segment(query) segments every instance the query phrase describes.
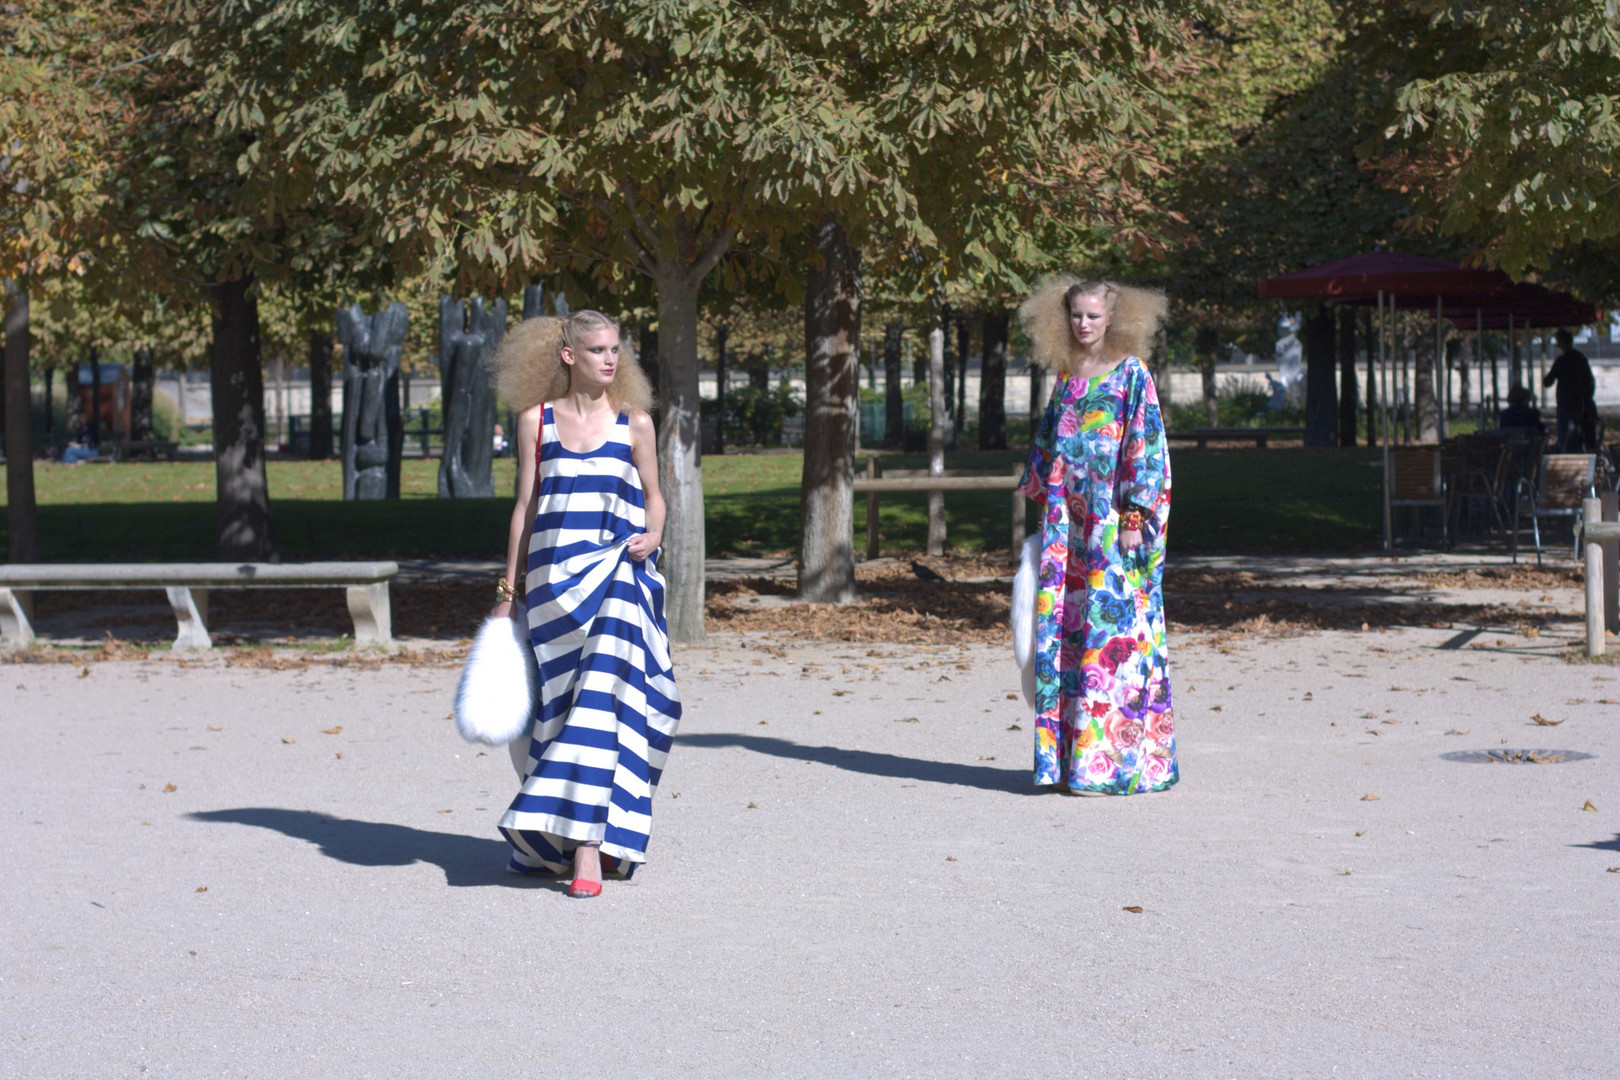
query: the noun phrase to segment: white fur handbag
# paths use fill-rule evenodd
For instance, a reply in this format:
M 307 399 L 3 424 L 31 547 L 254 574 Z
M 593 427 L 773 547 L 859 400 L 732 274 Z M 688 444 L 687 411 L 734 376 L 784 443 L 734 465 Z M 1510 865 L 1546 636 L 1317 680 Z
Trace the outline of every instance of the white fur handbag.
M 1015 661 L 1020 669 L 1025 700 L 1032 707 L 1036 702 L 1035 644 L 1035 601 L 1039 586 L 1039 566 L 1042 549 L 1043 534 L 1038 531 L 1026 539 L 1022 549 L 1020 565 L 1014 579 L 1010 617 Z
M 468 741 L 496 745 L 510 744 L 529 734 L 539 696 L 539 669 L 529 638 L 524 608 L 514 603 L 513 617 L 487 617 L 476 635 L 458 685 L 454 709 L 458 732 Z

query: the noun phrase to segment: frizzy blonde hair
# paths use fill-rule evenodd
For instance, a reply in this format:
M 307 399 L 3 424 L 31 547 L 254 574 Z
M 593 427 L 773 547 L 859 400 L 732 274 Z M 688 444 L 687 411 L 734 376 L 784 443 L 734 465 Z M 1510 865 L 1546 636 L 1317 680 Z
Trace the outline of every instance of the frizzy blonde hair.
M 1168 300 L 1161 291 L 1104 281 L 1084 280 L 1066 273 L 1046 279 L 1019 308 L 1019 317 L 1032 346 L 1031 361 L 1065 376 L 1073 374 L 1084 355 L 1069 326 L 1070 301 L 1076 296 L 1103 295 L 1110 317 L 1103 347 L 1114 357 L 1135 356 L 1145 361 L 1151 355 L 1157 333 L 1168 315 Z
M 538 404 L 564 398 L 569 392 L 569 367 L 560 359 L 562 347 L 576 348 L 586 335 L 607 329 L 619 331 L 619 323 L 598 311 L 583 309 L 562 317 L 544 317 L 525 320 L 510 329 L 489 361 L 487 371 L 499 397 L 514 411 L 522 412 Z M 619 361 L 607 397 L 617 409 L 650 412 L 655 400 L 649 380 L 637 361 L 629 342 L 621 338 Z

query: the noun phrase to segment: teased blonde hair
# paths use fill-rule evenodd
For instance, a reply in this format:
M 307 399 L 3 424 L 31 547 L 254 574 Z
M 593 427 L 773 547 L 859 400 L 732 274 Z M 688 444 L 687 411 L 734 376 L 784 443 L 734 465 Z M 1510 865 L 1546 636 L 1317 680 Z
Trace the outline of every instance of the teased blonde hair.
M 563 398 L 569 393 L 569 370 L 559 356 L 564 345 L 575 346 L 585 334 L 604 329 L 620 329 L 616 321 L 598 312 L 583 308 L 565 317 L 544 317 L 525 320 L 510 329 L 488 363 L 488 372 L 498 396 L 519 413 L 535 405 Z M 650 412 L 655 398 L 648 378 L 636 360 L 629 342 L 621 338 L 619 361 L 607 393 L 610 401 L 619 409 Z
M 1033 348 L 1032 362 L 1055 370 L 1061 375 L 1073 375 L 1082 357 L 1082 347 L 1075 341 L 1069 325 L 1069 296 L 1103 294 L 1111 315 L 1104 339 L 1105 348 L 1113 356 L 1133 355 L 1145 361 L 1153 350 L 1154 340 L 1168 313 L 1168 301 L 1161 291 L 1101 281 L 1085 281 L 1066 273 L 1046 279 L 1019 308 L 1019 317 Z

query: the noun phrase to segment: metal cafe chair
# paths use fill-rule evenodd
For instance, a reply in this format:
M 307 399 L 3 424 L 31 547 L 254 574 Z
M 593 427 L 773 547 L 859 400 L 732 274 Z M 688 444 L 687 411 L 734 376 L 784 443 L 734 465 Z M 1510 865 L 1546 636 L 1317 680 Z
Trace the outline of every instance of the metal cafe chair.
M 1407 507 L 1416 510 L 1427 506 L 1440 509 L 1441 536 L 1442 544 L 1449 547 L 1448 519 L 1451 515 L 1447 481 L 1442 468 L 1442 452 L 1439 446 L 1410 446 L 1391 448 L 1390 504 L 1392 508 Z
M 1579 558 L 1579 539 L 1583 499 L 1595 497 L 1597 454 L 1543 454 L 1532 481 L 1528 478 L 1522 479 L 1515 503 L 1513 538 L 1513 562 L 1517 560 L 1519 521 L 1527 506 L 1539 566 L 1543 557 L 1539 525 L 1541 518 L 1568 518 L 1571 522 L 1575 539 L 1572 545 L 1572 557 Z

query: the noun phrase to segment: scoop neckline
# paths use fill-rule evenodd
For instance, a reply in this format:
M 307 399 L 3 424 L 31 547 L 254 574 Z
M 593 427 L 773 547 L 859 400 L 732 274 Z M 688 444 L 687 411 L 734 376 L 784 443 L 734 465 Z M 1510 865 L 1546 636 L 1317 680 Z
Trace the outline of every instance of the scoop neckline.
M 614 420 L 606 437 L 594 448 L 583 451 L 572 450 L 564 443 L 560 431 L 556 426 L 554 407 L 554 403 L 548 402 L 545 406 L 547 417 L 546 423 L 550 424 L 554 429 L 556 446 L 567 454 L 578 457 L 586 457 L 593 456 L 609 445 L 613 440 L 614 431 L 625 416 L 624 409 L 616 412 Z

